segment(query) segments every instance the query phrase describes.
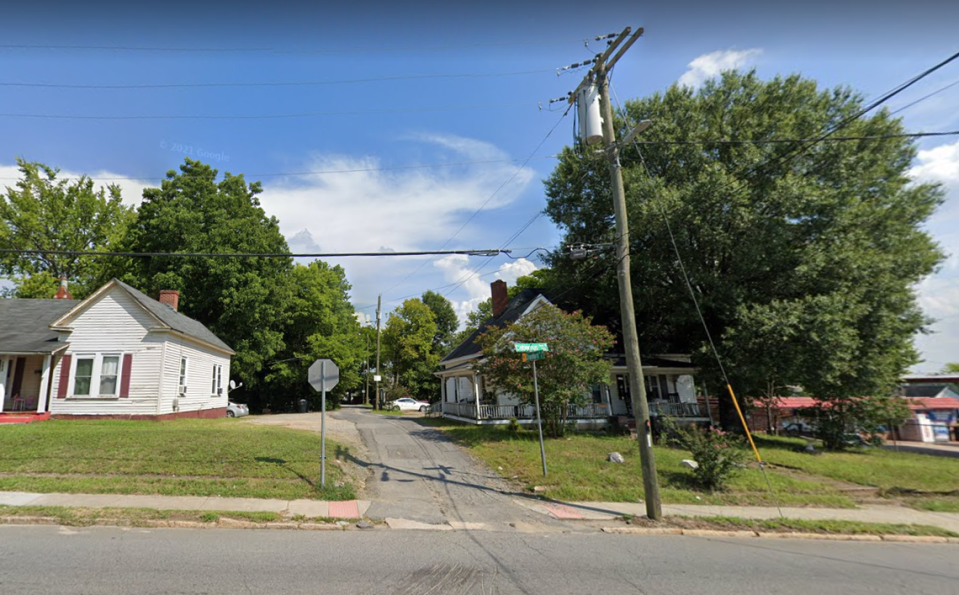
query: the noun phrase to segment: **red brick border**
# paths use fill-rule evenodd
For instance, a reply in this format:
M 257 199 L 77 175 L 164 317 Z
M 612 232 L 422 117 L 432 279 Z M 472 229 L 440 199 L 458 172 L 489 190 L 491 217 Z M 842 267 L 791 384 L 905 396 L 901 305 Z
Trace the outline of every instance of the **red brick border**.
M 72 420 L 81 419 L 136 420 L 163 421 L 169 420 L 189 418 L 196 419 L 214 419 L 226 417 L 226 407 L 219 408 L 177 412 L 165 414 L 153 415 L 134 415 L 114 414 L 92 415 L 62 414 L 53 414 L 52 419 Z

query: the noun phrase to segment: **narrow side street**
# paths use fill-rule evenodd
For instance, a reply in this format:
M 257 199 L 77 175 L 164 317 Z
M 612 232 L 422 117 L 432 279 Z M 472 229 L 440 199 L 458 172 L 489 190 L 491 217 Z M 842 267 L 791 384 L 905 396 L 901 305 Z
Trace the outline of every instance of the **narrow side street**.
M 513 499 L 527 499 L 529 495 L 517 492 L 496 473 L 473 459 L 440 431 L 420 425 L 413 417 L 382 416 L 363 409 L 347 407 L 332 415 L 355 423 L 367 448 L 369 460 L 356 459 L 355 464 L 368 468 L 370 473 L 366 489 L 368 499 L 373 501 L 366 515 L 375 520 L 398 519 L 433 525 L 449 522 L 453 527 L 485 528 L 504 528 L 510 525 L 535 525 L 542 530 L 563 529 L 566 524 L 513 503 Z

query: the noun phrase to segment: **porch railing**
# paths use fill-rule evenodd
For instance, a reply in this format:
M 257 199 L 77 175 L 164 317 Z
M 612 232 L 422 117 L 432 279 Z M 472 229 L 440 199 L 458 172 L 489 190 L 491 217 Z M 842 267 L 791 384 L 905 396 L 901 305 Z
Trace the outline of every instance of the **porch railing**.
M 479 420 L 506 420 L 514 418 L 521 420 L 530 420 L 535 419 L 535 407 L 531 405 L 505 405 L 481 404 L 479 408 Z M 595 419 L 608 417 L 612 415 L 607 405 L 602 403 L 592 403 L 584 406 L 569 405 L 567 414 L 569 419 Z M 476 403 L 441 403 L 443 413 L 470 419 L 477 419 Z
M 650 402 L 650 411 L 651 415 L 683 418 L 688 417 L 701 417 L 700 408 L 699 403 L 667 402 Z

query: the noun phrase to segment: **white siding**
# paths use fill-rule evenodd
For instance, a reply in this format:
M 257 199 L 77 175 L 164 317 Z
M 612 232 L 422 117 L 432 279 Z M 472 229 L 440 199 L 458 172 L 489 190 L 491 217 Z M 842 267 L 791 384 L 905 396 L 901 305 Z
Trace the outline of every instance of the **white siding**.
M 204 363 L 215 356 L 200 346 L 181 347 L 181 344 L 191 345 L 189 341 L 167 333 L 151 332 L 148 328 L 158 326 L 158 321 L 137 303 L 121 288 L 115 286 L 68 323 L 74 330 L 64 339 L 71 344 L 66 353 L 76 358 L 77 354 L 94 353 L 111 353 L 133 354 L 128 398 L 79 398 L 69 395 L 63 399 L 57 398 L 63 359 L 59 357 L 51 376 L 51 413 L 56 414 L 79 415 L 153 415 L 173 412 L 173 399 L 176 395 L 180 351 L 190 349 L 190 391 L 186 399 L 181 399 L 180 411 L 226 406 L 226 397 L 210 399 L 210 364 Z M 216 359 L 224 361 L 224 374 L 228 374 L 229 357 L 216 355 Z
M 159 413 L 166 414 L 175 412 L 174 403 L 177 403 L 178 411 L 183 412 L 226 407 L 228 399 L 227 395 L 230 367 L 230 359 L 184 337 L 170 333 L 155 333 L 160 337 L 167 339 Z M 223 365 L 223 394 L 219 396 L 212 394 L 212 371 L 215 364 Z M 182 397 L 178 394 L 181 357 L 186 357 L 188 361 L 187 372 L 187 393 Z

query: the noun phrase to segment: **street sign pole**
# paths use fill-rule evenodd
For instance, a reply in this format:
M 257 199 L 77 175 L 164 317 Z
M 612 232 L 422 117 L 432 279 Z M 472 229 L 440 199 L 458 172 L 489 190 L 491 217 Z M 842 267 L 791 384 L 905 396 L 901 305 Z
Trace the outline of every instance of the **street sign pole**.
M 538 384 L 536 368 L 536 362 L 535 358 L 532 362 L 534 385 L 534 394 L 537 416 L 537 422 L 539 434 L 539 441 L 544 478 L 547 476 L 547 467 L 544 444 L 540 406 L 538 391 Z
M 326 403 L 326 363 L 325 360 L 321 363 L 321 445 L 321 476 L 320 481 L 321 489 L 325 487 L 325 463 L 326 459 L 325 450 L 325 425 Z
M 320 484 L 321 488 L 325 488 L 325 464 L 326 458 L 325 439 L 326 391 L 335 387 L 339 381 L 339 369 L 331 359 L 318 359 L 308 368 L 308 379 L 309 383 L 315 391 L 321 392 L 321 467 Z

